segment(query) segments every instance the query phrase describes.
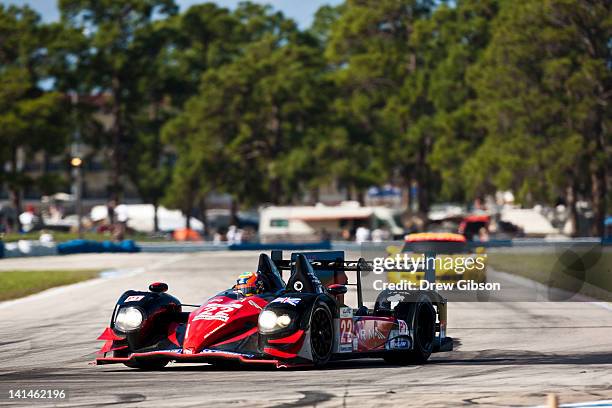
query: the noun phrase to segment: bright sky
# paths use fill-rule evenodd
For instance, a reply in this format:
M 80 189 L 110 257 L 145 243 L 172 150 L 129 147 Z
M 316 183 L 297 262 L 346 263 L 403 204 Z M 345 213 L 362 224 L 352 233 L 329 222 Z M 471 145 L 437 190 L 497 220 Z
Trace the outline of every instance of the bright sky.
M 326 4 L 336 5 L 342 2 L 341 0 L 251 0 L 256 3 L 268 3 L 273 5 L 275 9 L 279 9 L 287 16 L 296 20 L 301 28 L 306 28 L 311 24 L 314 14 L 319 7 Z M 27 4 L 40 13 L 44 21 L 53 21 L 59 19 L 59 13 L 56 6 L 57 0 L 0 0 L 1 4 L 13 4 L 22 5 Z M 207 2 L 200 0 L 174 0 L 183 10 L 194 4 Z M 242 0 L 214 0 L 213 2 L 225 7 L 233 8 Z

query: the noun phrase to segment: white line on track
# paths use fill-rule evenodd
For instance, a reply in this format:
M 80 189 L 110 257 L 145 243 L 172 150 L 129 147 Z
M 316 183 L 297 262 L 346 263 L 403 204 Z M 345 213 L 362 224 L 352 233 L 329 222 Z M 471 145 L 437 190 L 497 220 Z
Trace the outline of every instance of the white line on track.
M 158 269 L 181 260 L 192 254 L 179 254 L 143 267 L 124 269 L 116 268 L 103 271 L 100 273 L 101 277 L 73 284 L 50 288 L 38 293 L 33 294 L 22 298 L 0 302 L 0 309 L 3 309 L 24 303 L 60 295 L 73 290 L 96 285 L 109 280 L 137 275 L 148 270 Z
M 558 406 L 561 408 L 595 408 L 612 407 L 612 400 L 601 400 L 597 401 L 593 401 L 576 403 L 566 404 L 562 404 Z M 535 408 L 546 408 L 546 406 L 536 406 Z

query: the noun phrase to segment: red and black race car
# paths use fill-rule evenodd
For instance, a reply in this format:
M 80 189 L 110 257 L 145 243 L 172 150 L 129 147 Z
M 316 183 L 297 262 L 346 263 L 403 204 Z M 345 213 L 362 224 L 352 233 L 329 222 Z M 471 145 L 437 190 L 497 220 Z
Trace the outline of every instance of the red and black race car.
M 363 305 L 361 274 L 371 266 L 362 258 L 357 261 L 344 261 L 344 252 L 326 252 L 293 253 L 291 259 L 282 259 L 282 251 L 272 251 L 272 257 L 261 253 L 257 271 L 264 283 L 263 294 L 248 296 L 232 289 L 219 293 L 191 312 L 183 311 L 181 301 L 166 293 L 168 286 L 163 283 L 151 284 L 148 292 L 130 290 L 121 295 L 114 309 L 110 324 L 99 338 L 105 342 L 96 361 L 97 365 L 119 363 L 133 368 L 160 369 L 172 361 L 179 363 L 226 363 L 230 361 L 251 364 L 269 364 L 278 367 L 311 366 L 320 367 L 333 360 L 373 357 L 380 357 L 393 364 L 424 363 L 433 351 L 452 351 L 452 339 L 446 336 L 446 300 L 434 291 L 384 291 L 379 294 L 372 310 Z M 344 305 L 344 295 L 351 284 L 357 288 L 357 308 Z M 346 272 L 356 272 L 356 282 L 349 283 Z M 282 270 L 291 272 L 286 284 L 282 277 Z

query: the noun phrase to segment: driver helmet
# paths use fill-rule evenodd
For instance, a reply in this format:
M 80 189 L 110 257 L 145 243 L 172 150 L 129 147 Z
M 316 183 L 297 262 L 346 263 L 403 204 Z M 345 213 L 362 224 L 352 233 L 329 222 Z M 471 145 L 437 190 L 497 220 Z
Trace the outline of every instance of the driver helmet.
M 263 293 L 264 286 L 262 281 L 258 273 L 249 272 L 245 272 L 238 276 L 236 285 L 234 286 L 234 290 L 240 291 L 244 296 L 250 296 Z

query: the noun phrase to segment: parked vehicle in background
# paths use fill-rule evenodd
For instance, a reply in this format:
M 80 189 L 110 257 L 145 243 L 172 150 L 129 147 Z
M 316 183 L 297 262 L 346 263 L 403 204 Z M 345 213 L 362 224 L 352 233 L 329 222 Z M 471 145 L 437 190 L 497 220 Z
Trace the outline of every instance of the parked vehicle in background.
M 482 239 L 483 231 L 485 231 L 488 237 L 489 226 L 492 218 L 488 215 L 482 214 L 478 214 L 476 215 L 471 215 L 464 217 L 459 225 L 458 230 L 459 234 L 462 234 L 467 240 L 474 241 L 482 241 L 485 239 Z
M 154 232 L 154 208 L 152 204 L 121 204 L 121 209 L 127 218 L 127 227 L 135 231 L 142 232 Z M 165 232 L 169 232 L 186 227 L 186 218 L 180 210 L 170 210 L 160 206 L 157 212 L 159 229 Z M 90 215 L 91 219 L 94 223 L 103 221 L 108 218 L 108 207 L 104 205 L 93 206 Z M 204 231 L 204 225 L 201 221 L 191 216 L 190 224 L 190 228 L 197 231 Z
M 328 206 L 321 204 L 310 206 L 274 206 L 266 207 L 260 210 L 260 221 L 259 232 L 261 242 L 266 243 L 283 241 L 288 242 L 313 242 L 328 239 L 354 239 L 357 228 L 362 227 L 372 230 L 380 229 L 387 235 L 384 239 L 402 239 L 405 233 L 400 220 L 400 210 L 383 207 L 364 207 L 355 202 L 345 202 L 337 206 Z
M 207 233 L 212 235 L 217 232 L 222 234 L 226 233 L 231 225 L 234 225 L 230 209 L 219 208 L 221 209 L 211 209 L 207 210 L 206 217 Z M 235 226 L 240 229 L 247 231 L 250 235 L 255 235 L 259 226 L 259 214 L 254 211 L 239 211 L 236 215 Z

